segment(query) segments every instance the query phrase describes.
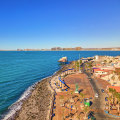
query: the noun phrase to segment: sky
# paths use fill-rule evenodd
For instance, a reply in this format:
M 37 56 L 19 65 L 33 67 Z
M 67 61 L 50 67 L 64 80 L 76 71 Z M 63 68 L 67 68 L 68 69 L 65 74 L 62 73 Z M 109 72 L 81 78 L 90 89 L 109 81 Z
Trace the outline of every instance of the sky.
M 0 0 L 0 49 L 12 49 L 23 48 L 21 49 L 28 48 L 33 48 L 31 49 L 40 48 L 38 49 L 56 47 L 58 46 L 61 47 L 73 47 L 80 46 L 84 48 L 93 48 L 116 47 L 120 47 L 120 0 Z

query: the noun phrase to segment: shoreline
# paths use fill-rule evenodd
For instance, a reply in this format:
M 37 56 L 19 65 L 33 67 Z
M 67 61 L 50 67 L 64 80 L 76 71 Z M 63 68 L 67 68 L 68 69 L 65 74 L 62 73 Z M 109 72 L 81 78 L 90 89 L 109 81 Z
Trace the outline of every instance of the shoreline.
M 79 51 L 77 52 L 84 51 L 109 51 L 107 52 L 112 51 L 120 51 L 120 50 L 34 50 L 28 51 L 22 50 L 24 51 L 11 50 L 0 50 L 0 52 L 45 52 L 45 51 L 49 52 L 54 51 L 52 52 L 59 51 L 71 51 L 69 52 L 74 51 Z
M 15 111 L 15 114 L 11 115 L 10 112 L 4 117 L 8 117 L 7 116 L 10 118 L 5 118 L 1 120 L 25 120 L 29 119 L 42 120 L 50 120 L 51 118 L 52 113 L 53 113 L 52 109 L 54 104 L 56 104 L 57 103 L 53 100 L 57 99 L 55 97 L 57 90 L 55 86 L 56 78 L 57 77 L 61 74 L 62 77 L 62 72 L 67 69 L 72 65 L 73 61 L 69 62 L 71 63 L 61 66 L 61 68 L 52 74 L 52 75 L 42 79 L 35 83 L 26 90 L 18 100 L 18 101 L 13 104 L 10 108 L 13 106 L 13 111 Z M 89 81 L 88 82 L 90 83 L 90 87 L 91 87 L 94 94 L 95 94 L 95 92 L 92 86 L 94 85 Z M 14 105 L 16 105 L 17 106 L 16 111 L 14 109 Z M 90 72 L 88 68 L 88 70 L 85 68 L 88 73 Z M 91 80 L 93 78 L 94 80 L 93 76 L 91 76 Z M 70 83 L 68 80 L 69 84 L 73 84 L 74 83 Z M 58 94 L 59 97 L 62 94 Z M 68 78 L 71 80 L 72 77 Z M 52 85 L 51 87 L 51 82 L 53 82 Z M 75 77 L 76 76 L 73 75 L 74 78 Z M 87 75 L 88 77 L 90 76 L 88 75 Z M 11 116 L 11 117 L 8 116 L 12 115 Z M 74 79 L 75 82 L 75 78 Z M 57 108 L 59 108 L 58 106 Z M 101 87 L 100 88 L 101 90 Z
M 45 110 L 48 110 L 43 114 L 48 113 L 46 116 L 48 119 L 48 116 L 50 113 L 49 114 L 50 110 L 50 106 L 52 106 L 52 100 L 54 97 L 54 91 L 51 87 L 49 83 L 56 75 L 58 75 L 70 65 L 70 63 L 68 64 L 63 66 L 57 71 L 53 73 L 53 75 L 47 77 L 42 79 L 35 83 L 31 86 L 26 89 L 19 99 L 8 108 L 7 112 L 3 114 L 1 119 L 4 120 L 17 120 L 17 119 L 21 120 L 24 119 L 20 117 L 22 113 L 26 113 L 28 111 L 25 109 L 29 108 L 25 106 L 27 105 L 28 106 L 30 106 L 30 102 L 33 101 L 38 101 L 34 98 L 36 98 L 36 94 L 37 94 L 44 91 L 45 93 L 42 93 L 43 96 L 40 98 L 44 97 L 44 99 L 48 97 L 46 96 L 44 96 L 46 92 L 48 92 L 50 95 L 48 99 L 46 99 L 46 102 L 50 105 L 46 107 Z M 41 101 L 41 105 L 42 103 L 42 101 L 45 105 L 44 101 L 45 100 Z M 45 115 L 43 118 L 40 119 L 44 119 Z M 35 106 L 33 105 L 32 105 L 33 107 Z M 46 86 L 43 85 L 45 84 Z M 46 118 L 45 120 L 47 120 Z M 28 104 L 29 102 L 29 105 Z
M 38 84 L 44 80 L 49 78 L 52 76 L 47 76 L 49 77 L 46 77 L 40 80 L 27 88 L 20 97 L 17 101 L 10 106 L 9 105 L 8 109 L 1 117 L 2 120 L 7 120 L 12 119 L 16 116 L 17 112 L 21 110 L 23 104 L 28 98 L 29 100 L 29 96 L 30 97 L 32 93 L 35 89 L 37 85 Z

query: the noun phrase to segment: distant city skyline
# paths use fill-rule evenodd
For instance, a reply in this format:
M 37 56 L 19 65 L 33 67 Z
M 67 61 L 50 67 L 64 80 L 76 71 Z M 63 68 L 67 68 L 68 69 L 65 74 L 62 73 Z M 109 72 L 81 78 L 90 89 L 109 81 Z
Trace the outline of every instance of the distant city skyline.
M 53 1 L 47 0 L 17 0 L 19 1 L 14 0 L 10 1 L 10 0 L 0 1 L 0 50 L 15 50 L 19 48 L 22 49 L 45 49 L 43 48 L 49 49 L 53 47 L 71 48 L 79 46 L 83 48 L 101 48 L 120 47 L 120 0 L 74 0 L 76 1 L 70 0 L 51 0 Z
M 35 49 L 37 48 L 33 49 L 29 48 L 23 49 L 20 48 L 12 50 L 1 50 L 0 48 L 0 51 L 87 51 L 85 50 L 90 51 L 120 51 L 120 47 L 116 47 L 106 48 L 83 48 L 79 46 L 75 47 L 71 47 L 67 48 L 63 47 L 65 48 L 59 47 L 46 48 L 48 49 L 45 48 L 41 49 Z

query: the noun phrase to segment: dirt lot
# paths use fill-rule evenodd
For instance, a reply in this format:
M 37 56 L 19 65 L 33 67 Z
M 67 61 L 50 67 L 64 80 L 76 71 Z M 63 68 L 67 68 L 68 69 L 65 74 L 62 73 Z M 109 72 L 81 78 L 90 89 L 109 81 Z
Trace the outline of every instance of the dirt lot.
M 87 76 L 85 74 L 75 73 L 77 74 L 72 74 L 67 76 L 64 78 L 65 82 L 70 88 L 68 91 L 58 92 L 57 93 L 55 103 L 54 107 L 55 106 L 54 112 L 52 112 L 56 115 L 53 118 L 53 120 L 64 120 L 62 119 L 68 120 L 72 119 L 73 120 L 79 120 L 79 117 L 81 117 L 81 120 L 82 120 L 82 117 L 83 119 L 85 115 L 84 112 L 84 108 L 83 99 L 86 98 L 90 98 L 92 97 L 93 99 L 94 94 L 88 79 L 87 80 Z M 78 90 L 81 93 L 85 95 L 82 98 L 79 93 L 75 93 L 75 88 L 77 83 L 79 87 Z M 93 100 L 92 98 L 91 101 Z

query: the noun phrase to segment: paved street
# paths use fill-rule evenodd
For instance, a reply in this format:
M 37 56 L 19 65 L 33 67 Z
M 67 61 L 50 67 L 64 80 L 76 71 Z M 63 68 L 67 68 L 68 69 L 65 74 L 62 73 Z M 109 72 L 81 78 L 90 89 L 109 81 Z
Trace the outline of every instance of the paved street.
M 116 118 L 112 118 L 114 117 L 109 116 L 106 114 L 105 114 L 103 110 L 104 110 L 104 106 L 105 98 L 106 94 L 101 92 L 101 86 L 98 85 L 96 80 L 92 78 L 91 79 L 91 74 L 86 72 L 84 69 L 84 63 L 83 66 L 83 71 L 88 77 L 93 88 L 95 94 L 96 92 L 98 94 L 98 98 L 95 97 L 95 98 L 91 107 L 94 111 L 95 116 L 96 120 L 119 120 Z

